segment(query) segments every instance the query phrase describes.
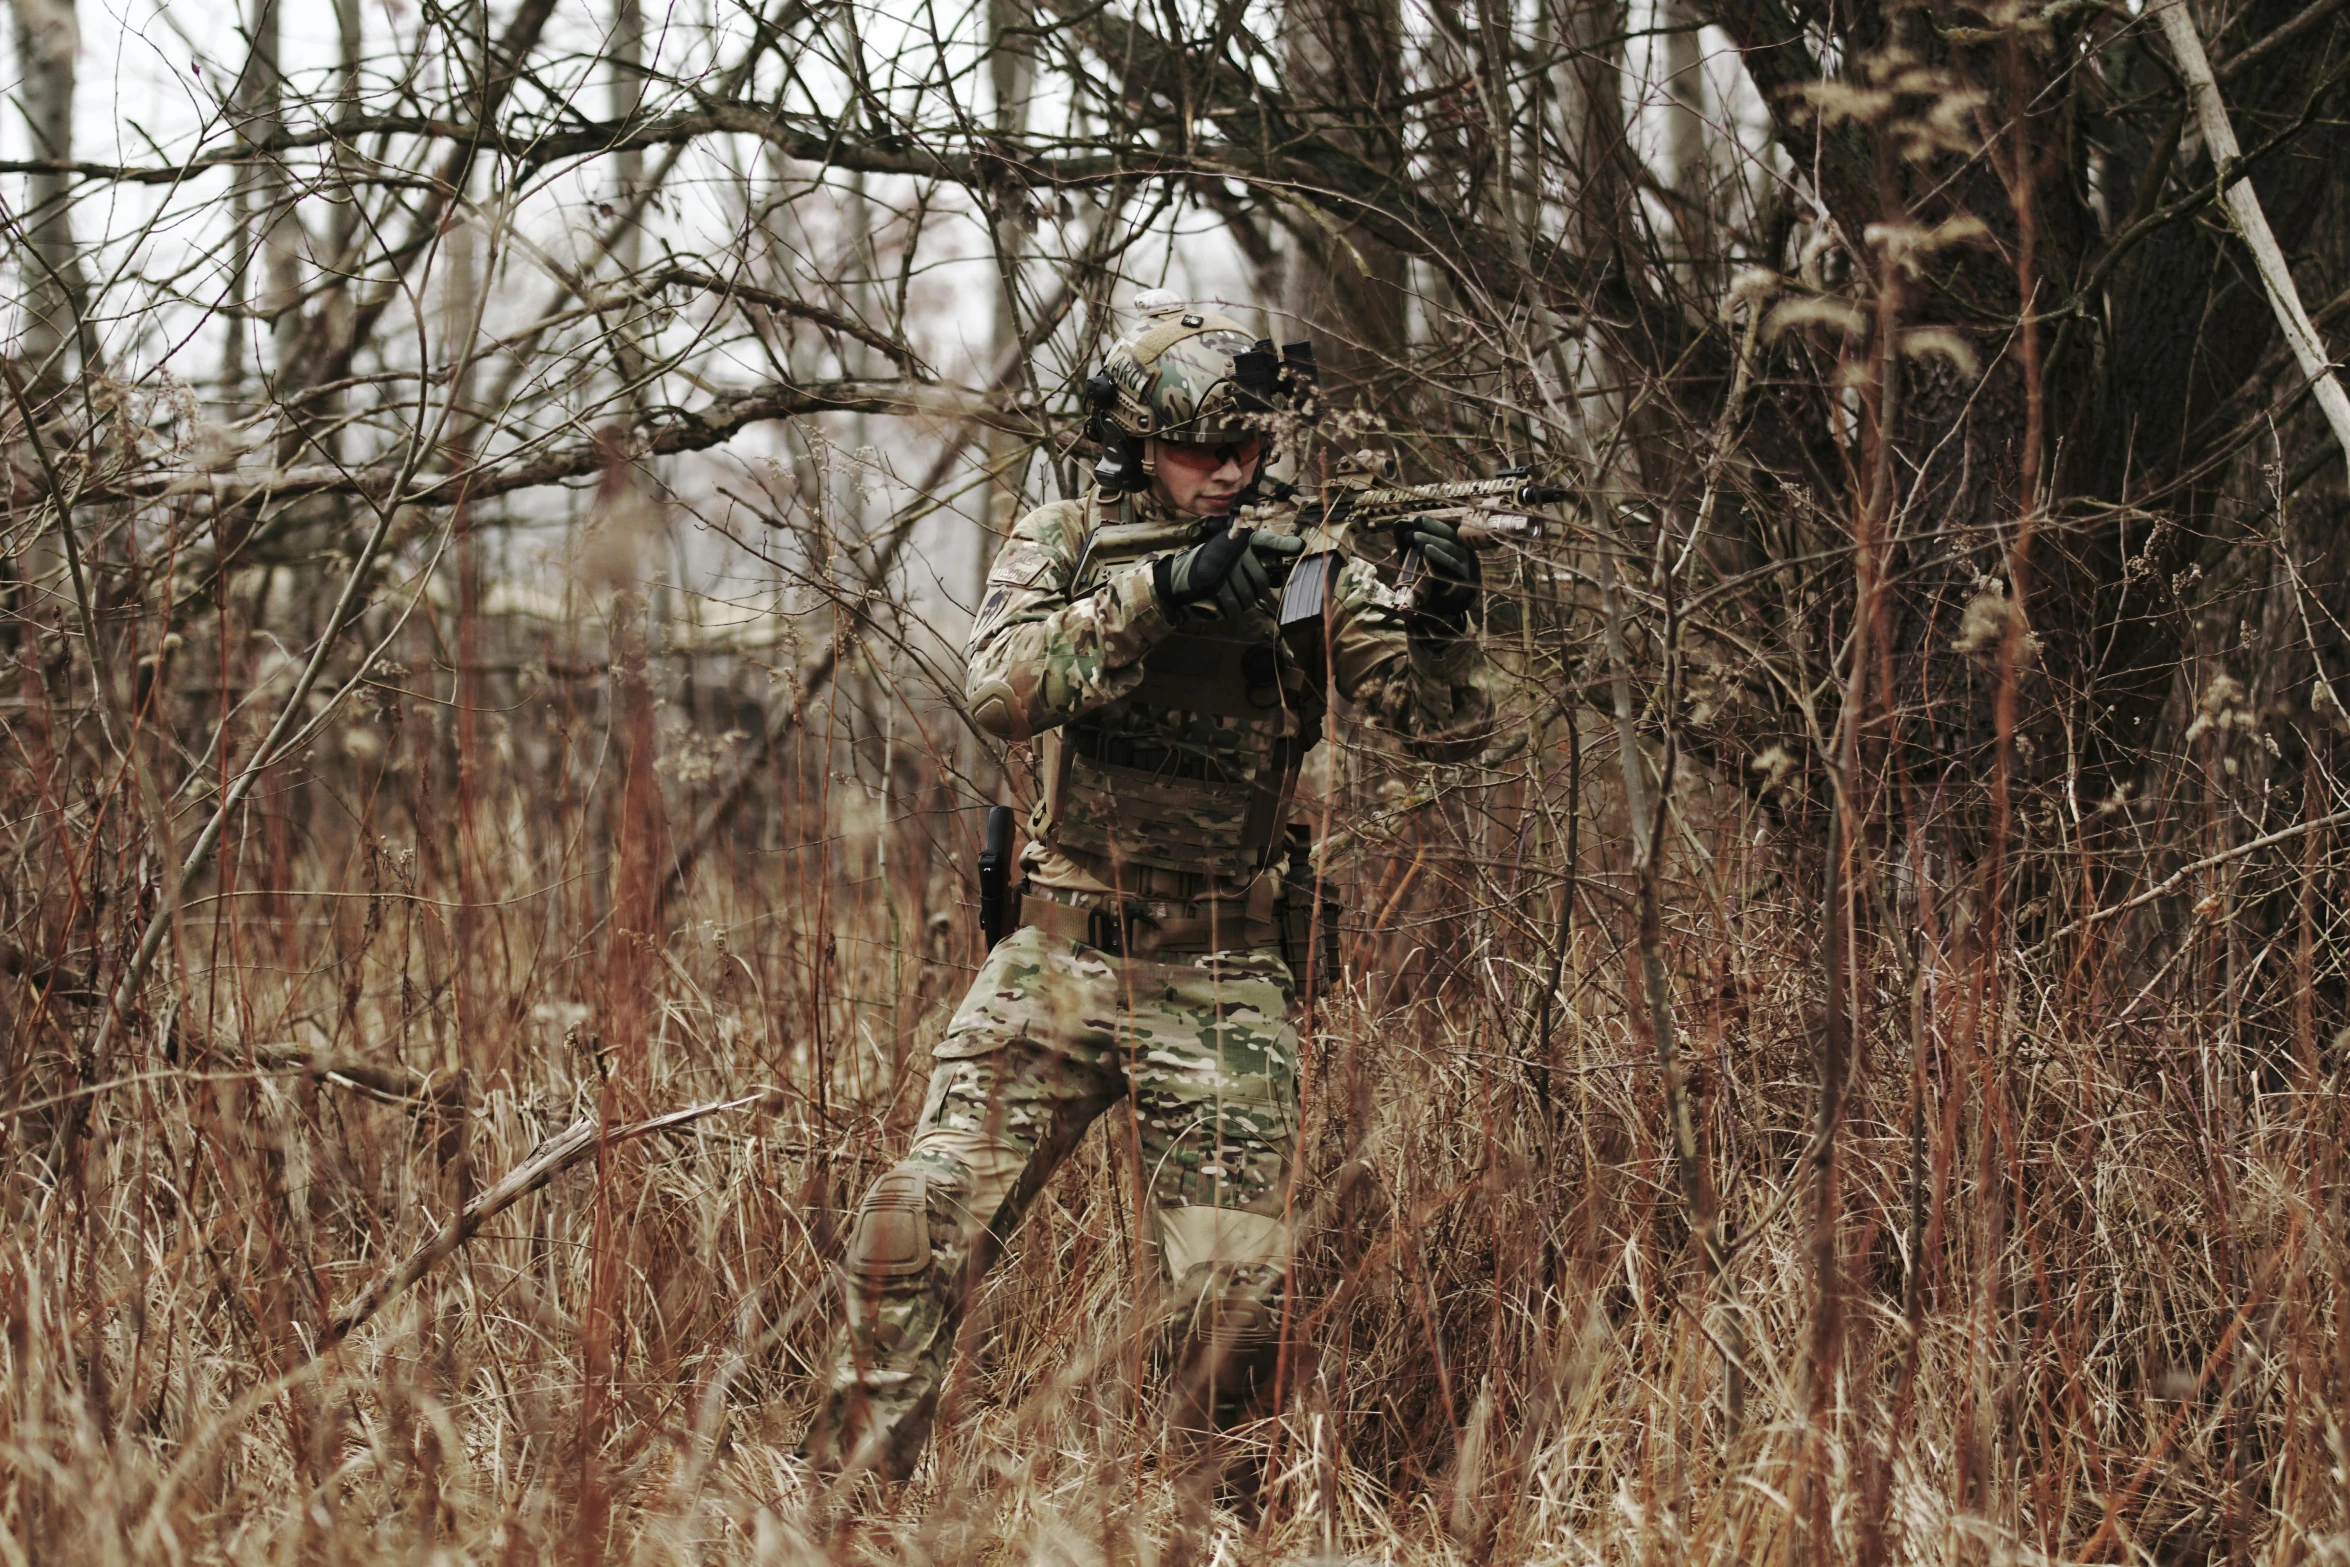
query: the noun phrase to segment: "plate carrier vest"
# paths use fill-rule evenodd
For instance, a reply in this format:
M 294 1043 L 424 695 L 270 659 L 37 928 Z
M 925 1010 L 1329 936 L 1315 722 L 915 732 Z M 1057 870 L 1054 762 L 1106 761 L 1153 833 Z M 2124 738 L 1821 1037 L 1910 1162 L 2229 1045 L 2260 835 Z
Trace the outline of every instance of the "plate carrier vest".
M 1302 758 L 1320 738 L 1324 706 L 1320 686 L 1280 643 L 1273 614 L 1265 611 L 1237 629 L 1203 616 L 1201 630 L 1179 629 L 1144 655 L 1142 684 L 1121 699 L 1038 737 L 1043 793 L 1033 835 L 1067 852 L 1115 863 L 1145 865 L 1227 880 L 1251 878 L 1277 860 Z M 1099 492 L 1087 503 L 1091 525 L 1067 590 L 1072 602 L 1093 592 L 1109 573 L 1189 547 L 1202 537 L 1193 520 L 1135 521 L 1123 500 L 1109 516 Z

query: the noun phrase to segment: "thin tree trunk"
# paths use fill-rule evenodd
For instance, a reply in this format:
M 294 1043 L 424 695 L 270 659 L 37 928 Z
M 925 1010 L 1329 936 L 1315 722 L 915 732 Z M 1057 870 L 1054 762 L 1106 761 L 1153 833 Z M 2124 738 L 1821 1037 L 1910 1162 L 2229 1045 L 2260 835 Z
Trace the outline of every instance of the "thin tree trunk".
M 1028 127 L 1030 90 L 1034 72 L 1033 55 L 1018 41 L 1005 39 L 1006 30 L 1031 23 L 1034 11 L 1027 0 L 990 0 L 989 21 L 995 44 L 989 60 L 995 134 L 1007 144 L 1023 136 Z M 972 602 L 977 604 L 995 545 L 1016 521 L 1027 465 L 1017 459 L 1022 441 L 1007 431 L 989 429 L 984 459 L 993 478 L 989 491 L 988 531 L 976 547 Z M 999 365 L 1015 357 L 1022 332 L 1020 297 L 1024 274 L 1022 254 L 1024 228 L 1000 211 L 993 225 L 1000 279 L 990 361 Z
M 24 230 L 29 241 L 21 260 L 26 310 L 19 351 L 32 372 L 32 393 L 36 406 L 45 406 L 70 383 L 70 347 L 78 348 L 85 367 L 94 357 L 82 317 L 86 287 L 71 224 L 69 175 L 42 171 L 29 176 Z M 72 127 L 79 39 L 75 0 L 14 0 L 15 43 L 21 79 L 19 98 L 33 157 L 60 162 L 73 158 Z
M 1027 38 L 1006 38 L 1009 29 L 1032 25 L 1036 16 L 1030 0 L 990 0 L 989 22 L 994 48 L 989 60 L 995 135 L 1008 146 L 1023 137 L 1029 128 L 1035 59 Z M 1019 517 L 1031 460 L 1023 439 L 993 426 L 986 433 L 983 462 L 992 479 L 986 493 L 984 525 L 973 538 L 969 601 L 976 613 L 996 551 Z M 999 213 L 992 228 L 999 275 L 989 364 L 994 367 L 1019 366 L 1004 389 L 1034 388 L 1034 367 L 1021 349 L 1024 332 L 1021 301 L 1026 276 L 1024 227 Z M 999 796 L 1003 781 L 993 749 L 969 735 L 970 753 L 964 769 L 983 798 Z
M 1713 185 L 1698 13 L 1688 0 L 1671 0 L 1664 9 L 1664 57 L 1669 107 L 1667 113 L 1667 156 L 1674 194 L 1673 221 L 1684 263 L 1682 277 L 1701 303 L 1710 301 L 1716 282 L 1707 261 L 1714 241 Z
M 222 395 L 233 405 L 243 400 L 248 375 L 257 372 L 267 381 L 298 332 L 300 230 L 282 164 L 272 155 L 239 167 L 231 193 L 230 321 L 222 361 Z M 237 80 L 233 100 L 237 135 L 247 144 L 267 144 L 284 129 L 280 0 L 253 0 L 244 66 Z M 272 364 L 248 363 L 257 321 L 273 341 Z M 261 265 L 260 288 L 255 291 L 254 265 L 257 255 Z
M 282 161 L 273 155 L 256 166 L 256 187 L 263 268 L 260 308 L 274 346 L 273 359 L 283 359 L 299 329 L 300 265 L 303 237 Z M 250 115 L 245 134 L 255 142 L 276 137 L 284 128 L 284 87 L 281 60 L 281 0 L 257 0 L 248 69 Z
M 616 0 L 609 53 L 611 118 L 620 122 L 631 121 L 641 110 L 644 93 L 644 21 L 641 0 Z M 635 200 L 644 179 L 644 152 L 632 146 L 613 157 L 618 206 L 625 209 Z M 641 223 L 623 225 L 613 244 L 613 258 L 625 271 L 634 272 L 641 258 L 643 233 Z
M 364 19 L 360 0 L 335 0 L 338 49 L 335 107 L 338 118 L 355 122 L 361 111 L 361 74 L 364 62 Z M 328 222 L 324 254 L 331 259 L 351 254 L 361 223 L 360 163 L 355 149 L 345 141 L 336 147 L 336 173 L 343 183 Z M 340 461 L 343 444 L 339 414 L 344 399 L 338 391 L 300 401 L 299 406 L 319 458 L 331 464 Z M 337 272 L 315 309 L 341 322 L 347 319 L 351 306 L 349 286 Z M 288 362 L 305 324 L 291 309 L 280 320 L 280 363 Z
M 1626 1001 L 1640 1016 L 1656 1053 L 1666 1101 L 1666 1137 L 1689 1222 L 1698 1239 L 1714 1297 L 1712 1312 L 1724 1365 L 1725 1414 L 1733 1431 L 1742 1420 L 1744 1397 L 1741 1333 L 1728 1280 L 1729 1250 L 1704 1167 L 1685 1066 L 1681 1063 L 1663 929 L 1662 859 L 1672 812 L 1670 747 L 1652 799 L 1647 759 L 1640 743 L 1632 683 L 1626 606 L 1617 557 L 1625 542 L 1613 518 L 1600 531 L 1597 550 L 1602 601 L 1602 625 L 1627 813 L 1633 833 L 1636 930 Z M 1669 672 L 1659 675 L 1670 686 Z

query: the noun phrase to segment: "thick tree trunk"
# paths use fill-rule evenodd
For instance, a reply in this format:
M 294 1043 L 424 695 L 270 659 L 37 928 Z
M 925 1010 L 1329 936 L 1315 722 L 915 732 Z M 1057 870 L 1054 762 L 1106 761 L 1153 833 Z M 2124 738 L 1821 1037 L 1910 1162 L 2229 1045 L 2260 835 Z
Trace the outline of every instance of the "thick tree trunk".
M 1701 18 L 1689 0 L 1670 0 L 1663 10 L 1665 85 L 1668 97 L 1666 158 L 1674 196 L 1673 225 L 1685 263 L 1678 273 L 1698 310 L 1708 310 L 1718 286 L 1717 267 L 1713 264 L 1716 238 L 1714 179 L 1707 122 L 1707 98 L 1699 33 Z
M 1358 226 L 1342 226 L 1334 232 L 1295 225 L 1299 256 L 1288 270 L 1285 309 L 1315 339 L 1326 385 L 1339 402 L 1353 401 L 1395 420 L 1409 408 L 1409 392 L 1401 385 L 1410 338 L 1409 263 L 1401 253 Z M 1405 167 L 1400 114 L 1380 112 L 1400 95 L 1403 55 L 1400 14 L 1393 0 L 1290 0 L 1286 36 L 1293 87 L 1301 104 L 1321 107 L 1314 117 L 1328 137 L 1374 166 L 1397 172 Z
M 1988 229 L 1982 240 L 1913 251 L 1900 330 L 1943 329 L 1969 346 L 1981 369 L 1937 352 L 1900 359 L 1906 385 L 1893 431 L 1901 480 L 1888 536 L 1889 626 L 1895 688 L 1912 693 L 1893 739 L 1910 776 L 1990 776 L 1998 664 L 1965 631 L 1969 604 L 2007 591 L 2017 519 L 2041 508 L 2024 604 L 2032 639 L 2015 761 L 2020 782 L 2080 768 L 2079 792 L 2103 796 L 2143 755 L 2178 663 L 2177 628 L 2160 587 L 2198 555 L 2231 548 L 2229 529 L 2210 525 L 2223 436 L 2251 407 L 2237 404 L 2278 340 L 2259 281 L 2188 197 L 2216 173 L 2200 145 L 2180 146 L 2180 103 L 2151 20 L 2090 40 L 2065 32 L 1933 31 L 1921 14 L 1862 4 L 1835 37 L 1846 80 L 1822 99 L 1806 34 L 1774 0 L 1710 0 L 1703 13 L 1730 33 L 1776 116 L 1782 146 L 1809 171 L 1840 243 L 1861 245 L 1841 291 L 1866 301 L 1890 252 L 1862 238 L 1971 220 Z M 1790 391 L 1762 401 L 1748 447 L 1783 487 L 1744 515 L 1761 558 L 1835 548 L 1847 530 L 1858 435 L 1832 387 L 1837 363 L 1861 364 L 1864 339 L 1788 334 L 1778 350 Z M 2310 101 L 2349 27 L 2336 18 L 2298 49 L 2231 83 L 2247 144 L 2290 130 L 2293 151 L 2258 162 L 2250 175 L 2288 253 L 2307 235 L 2346 149 L 2338 84 Z M 2026 493 L 2032 397 L 2023 356 L 2025 313 L 2035 317 L 2048 426 L 2038 440 L 2039 493 Z M 2255 0 L 2232 19 L 2227 42 L 2239 50 L 2293 18 L 2300 0 Z M 1894 49 L 1907 64 L 1903 90 L 1871 98 Z M 2105 187 L 2093 203 L 2087 171 L 2091 138 L 2107 150 Z M 2028 213 L 2033 257 L 2029 296 L 2017 271 Z M 1981 105 L 1962 122 L 1933 115 L 1972 94 Z M 1756 600 L 1760 618 L 1800 615 L 1792 605 Z M 1832 649 L 1843 628 L 1819 627 L 1809 644 Z M 2098 93 L 2075 61 L 2099 55 Z

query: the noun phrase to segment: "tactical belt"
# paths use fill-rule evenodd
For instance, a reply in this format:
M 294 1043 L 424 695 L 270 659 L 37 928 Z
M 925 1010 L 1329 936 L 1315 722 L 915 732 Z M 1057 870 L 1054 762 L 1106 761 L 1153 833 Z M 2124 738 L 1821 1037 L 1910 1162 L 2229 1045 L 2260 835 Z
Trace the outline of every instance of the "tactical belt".
M 1020 924 L 1041 929 L 1048 935 L 1088 946 L 1106 955 L 1125 957 L 1178 957 L 1275 945 L 1279 932 L 1268 924 L 1250 920 L 1247 904 L 1236 901 L 1209 917 L 1159 919 L 1133 908 L 1122 910 L 1084 907 L 1052 901 L 1049 893 L 1032 887 L 1024 890 L 1020 906 Z

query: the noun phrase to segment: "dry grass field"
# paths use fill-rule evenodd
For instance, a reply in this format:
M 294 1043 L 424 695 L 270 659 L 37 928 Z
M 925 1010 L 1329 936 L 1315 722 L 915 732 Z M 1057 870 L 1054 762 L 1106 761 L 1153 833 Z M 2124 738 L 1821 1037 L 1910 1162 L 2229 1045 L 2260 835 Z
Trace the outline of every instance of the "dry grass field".
M 1741 0 L 709 0 L 12 0 L 0 175 L 0 1567 L 496 1563 L 1708 1567 L 2350 1567 L 2350 697 L 2350 403 L 2334 380 L 2350 306 L 2350 10 L 2337 1 Z M 1402 579 L 1372 486 L 1515 476 L 1488 511 L 1481 617 L 1500 727 L 1473 761 L 1415 761 L 1341 713 L 1300 805 L 1344 891 L 1344 981 L 1302 1007 L 1304 1132 L 1278 1382 L 1200 1473 L 1165 1440 L 1156 1299 L 1117 1110 L 1079 1148 L 973 1302 L 932 1448 L 908 1485 L 821 1481 L 793 1455 L 819 1392 L 847 1217 L 908 1139 L 935 1042 L 981 957 L 972 863 L 985 804 L 1028 797 L 1032 758 L 985 745 L 960 715 L 960 641 L 1012 522 L 1142 436 L 1109 423 L 1102 370 L 1162 287 L 1281 349 L 1281 409 L 1255 416 L 1339 547 Z
M 826 1487 L 793 1458 L 827 1331 L 843 1213 L 904 1140 L 934 1040 L 977 957 L 967 869 L 978 819 L 967 739 L 866 651 L 778 666 L 638 656 L 625 612 L 604 642 L 418 626 L 301 756 L 271 773 L 182 904 L 153 977 L 109 1033 L 106 990 L 156 898 L 134 774 L 28 660 L 9 707 L 6 1244 L 0 1255 L 0 1549 L 11 1562 L 2056 1562 L 2319 1562 L 2350 1558 L 2339 1056 L 2316 1038 L 2315 972 L 2333 941 L 2313 834 L 2191 874 L 2181 935 L 2150 957 L 2125 917 L 2034 952 L 1901 885 L 1898 920 L 1862 909 L 1850 1077 L 1822 1123 L 1824 987 L 1815 871 L 1762 804 L 1685 766 L 1662 891 L 1673 1017 L 1721 1253 L 1711 1264 L 1680 1187 L 1650 1015 L 1623 1004 L 1638 958 L 1610 736 L 1551 718 L 1472 768 L 1412 767 L 1349 730 L 1307 810 L 1346 827 L 1348 981 L 1308 1018 L 1299 1261 L 1280 1401 L 1235 1435 L 1212 1510 L 1188 1515 L 1162 1467 L 1146 1279 L 1114 1125 L 1089 1138 L 976 1302 L 930 1459 L 902 1491 Z M 345 1336 L 348 1305 L 561 1131 L 734 1104 L 597 1150 L 496 1213 Z M 266 710 L 268 644 L 189 639 L 151 713 Z M 2265 898 L 2281 958 L 2243 953 L 2233 909 Z

